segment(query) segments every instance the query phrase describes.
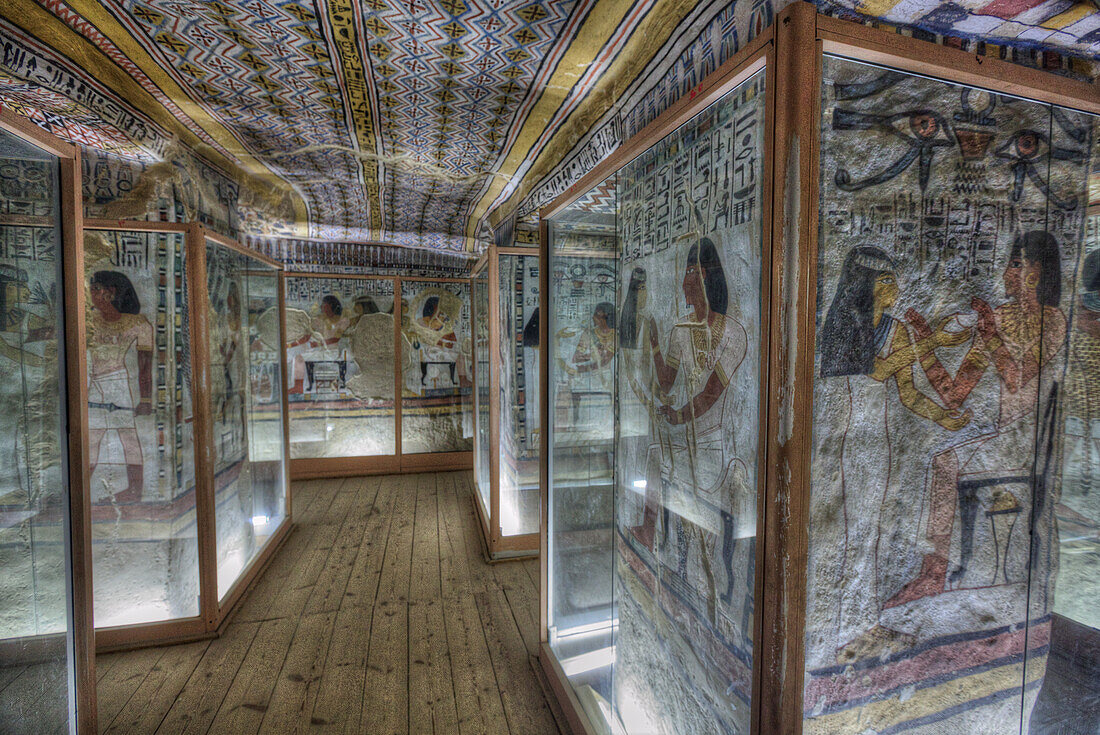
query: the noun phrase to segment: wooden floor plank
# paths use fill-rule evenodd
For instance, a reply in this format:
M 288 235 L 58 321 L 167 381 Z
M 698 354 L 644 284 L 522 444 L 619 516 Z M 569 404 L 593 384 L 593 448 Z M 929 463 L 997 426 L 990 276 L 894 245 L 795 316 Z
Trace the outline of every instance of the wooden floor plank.
M 304 610 L 305 615 L 334 611 L 340 607 L 356 556 L 371 518 L 370 513 L 381 485 L 380 478 L 349 478 L 340 492 L 351 504 L 333 502 L 332 511 L 343 515 L 341 526 L 336 535 L 334 545 L 318 578 Z
M 257 581 L 219 639 L 173 647 L 153 648 L 100 657 L 99 707 L 102 731 L 132 735 L 299 733 L 353 735 L 451 735 L 558 735 L 528 657 L 538 639 L 538 561 L 517 561 L 491 565 L 484 560 L 468 471 L 430 474 L 295 482 L 295 530 Z
M 417 500 L 415 518 L 409 609 L 409 713 L 410 731 L 414 733 L 434 733 L 441 735 L 458 732 L 451 667 L 441 602 L 439 528 L 436 475 L 422 474 L 417 477 Z
M 442 595 L 453 673 L 453 683 L 462 735 L 484 735 L 508 730 L 498 683 L 473 596 L 478 587 L 476 575 L 471 569 L 469 547 L 479 549 L 480 540 L 468 536 L 466 513 L 477 513 L 470 503 L 467 487 L 456 488 L 457 472 L 440 478 L 440 544 Z
M 223 637 L 211 642 L 191 677 L 159 727 L 158 732 L 167 735 L 195 735 L 207 732 L 225 697 L 260 627 L 260 623 L 244 623 L 230 626 Z
M 369 639 L 374 606 L 398 483 L 391 477 L 377 479 L 377 486 L 372 505 L 367 513 L 369 520 L 361 538 L 337 617 L 311 720 L 315 732 L 327 734 L 358 732 L 361 714 Z
M 410 581 L 413 525 L 416 501 L 416 476 L 403 476 L 399 482 L 391 527 L 384 554 L 382 573 L 372 622 L 366 671 L 365 694 L 359 731 L 391 735 L 409 734 L 408 709 L 408 598 Z
M 259 732 L 274 735 L 285 735 L 307 732 L 310 728 L 310 720 L 328 648 L 326 644 L 331 637 L 336 615 L 332 612 L 303 616 L 300 620 L 272 693 L 270 703 L 264 715 Z
M 109 735 L 130 735 L 134 733 L 155 733 L 194 671 L 211 641 L 200 641 L 168 648 L 105 732 Z
M 97 657 L 97 666 L 100 661 L 105 659 L 110 672 L 97 683 L 97 707 L 100 732 L 105 732 L 114 719 L 127 703 L 167 650 L 166 648 L 152 648 L 123 653 L 110 654 Z

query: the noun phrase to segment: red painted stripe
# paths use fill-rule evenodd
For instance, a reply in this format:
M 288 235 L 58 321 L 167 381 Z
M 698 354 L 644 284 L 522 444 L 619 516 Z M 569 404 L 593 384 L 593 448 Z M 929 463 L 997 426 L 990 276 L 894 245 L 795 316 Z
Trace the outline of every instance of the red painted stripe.
M 978 10 L 976 14 L 987 15 L 991 15 L 1006 19 L 1010 19 L 1024 12 L 1044 3 L 1047 0 L 994 0 Z
M 1050 625 L 1033 626 L 1029 634 L 1023 629 L 990 637 L 945 645 L 927 650 L 915 656 L 870 669 L 855 670 L 850 676 L 832 674 L 818 678 L 812 678 L 807 685 L 804 702 L 823 702 L 826 708 L 877 695 L 908 685 L 939 679 L 950 679 L 952 674 L 964 675 L 964 670 L 1022 654 L 1026 643 L 1032 649 L 1047 645 L 1050 639 Z

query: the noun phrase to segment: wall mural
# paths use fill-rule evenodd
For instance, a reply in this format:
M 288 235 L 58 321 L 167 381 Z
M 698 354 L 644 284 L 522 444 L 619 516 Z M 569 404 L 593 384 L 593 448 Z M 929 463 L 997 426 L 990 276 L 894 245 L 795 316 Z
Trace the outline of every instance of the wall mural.
M 539 273 L 537 256 L 499 255 L 500 322 L 500 518 L 504 535 L 537 533 L 539 528 L 539 448 L 540 434 L 538 410 L 539 394 Z
M 29 154 L 5 132 L 0 137 L 6 148 L 0 162 L 0 414 L 0 515 L 5 520 L 0 533 L 0 557 L 5 573 L 0 576 L 0 637 L 13 638 L 55 633 L 66 629 L 64 551 L 59 544 L 43 542 L 50 535 L 61 504 L 67 502 L 61 460 L 58 345 L 60 305 L 59 233 L 57 215 L 58 190 L 56 163 L 37 152 Z M 64 651 L 60 665 L 48 665 L 64 676 Z
M 281 377 L 282 347 L 280 343 L 277 272 L 271 266 L 210 240 L 206 243 L 209 375 L 214 453 L 218 599 L 222 598 L 249 562 L 255 558 L 286 515 L 281 398 L 283 391 Z
M 1055 512 L 1060 486 L 1059 393 L 1062 389 L 1084 219 L 1093 121 L 1088 115 L 828 57 L 824 63 L 821 170 L 821 212 L 805 698 L 808 733 L 937 732 L 999 733 L 1027 727 L 1043 676 L 1050 637 L 1051 585 L 1057 570 Z
M 191 351 L 185 271 L 185 234 L 86 230 L 84 242 L 86 272 L 89 460 L 96 582 L 95 612 L 98 625 L 128 624 L 197 615 L 198 563 L 195 530 L 193 411 L 191 400 Z
M 752 681 L 761 300 L 764 76 L 761 72 L 620 171 L 618 178 L 618 227 L 620 235 L 617 404 L 618 420 L 617 482 L 619 527 L 617 600 L 619 617 L 614 678 L 615 710 L 629 732 L 676 733 L 748 733 Z
M 392 455 L 395 451 L 394 371 L 395 339 L 393 311 L 395 282 L 391 279 L 350 279 L 289 276 L 286 280 L 287 318 L 287 361 L 290 409 L 291 458 Z
M 401 293 L 402 369 L 402 453 L 469 451 L 473 448 L 473 358 L 470 324 L 471 297 L 469 282 L 442 282 L 403 280 Z
M 530 150 L 519 186 L 507 186 L 493 204 L 492 217 L 495 222 L 516 215 L 516 242 L 537 243 L 538 211 L 665 110 L 773 22 L 774 17 L 789 3 L 785 0 L 739 0 L 735 2 L 700 3 L 677 27 L 661 49 L 623 93 L 604 100 L 599 112 L 590 115 L 595 122 L 574 134 L 564 148 Z M 1018 3 L 991 3 L 980 9 L 956 4 L 878 3 L 873 6 L 833 0 L 814 0 L 820 12 L 967 51 L 1082 79 L 1095 79 L 1099 71 L 1095 61 L 1057 54 L 1053 49 L 1088 57 L 1095 56 L 1100 15 L 1092 5 L 1080 3 L 1068 10 L 1060 4 L 1028 0 Z M 895 24 L 912 24 L 923 30 Z

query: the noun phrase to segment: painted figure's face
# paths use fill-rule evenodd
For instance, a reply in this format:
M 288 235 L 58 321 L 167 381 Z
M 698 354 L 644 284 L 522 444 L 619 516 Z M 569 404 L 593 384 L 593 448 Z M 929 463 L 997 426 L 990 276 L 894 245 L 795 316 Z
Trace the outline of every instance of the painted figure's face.
M 899 294 L 899 289 L 896 276 L 891 272 L 883 272 L 878 275 L 875 280 L 873 290 L 874 306 L 880 310 L 886 310 L 894 305 Z
M 109 311 L 113 306 L 115 295 L 115 290 L 97 283 L 92 283 L 89 290 L 93 307 L 102 313 Z
M 334 310 L 330 303 L 326 302 L 322 302 L 321 307 L 321 311 L 323 315 L 327 318 L 332 319 L 335 315 Z
M 638 310 L 642 310 L 646 308 L 648 299 L 648 293 L 645 283 L 638 284 L 637 293 L 637 306 Z
M 1020 254 L 1013 256 L 1007 265 L 1004 275 L 1004 281 L 1006 296 L 1013 298 L 1018 298 L 1028 292 L 1034 294 L 1040 279 L 1041 269 L 1038 264 L 1025 258 Z
M 598 310 L 594 312 L 593 318 L 593 322 L 596 327 L 602 329 L 606 329 L 608 326 L 608 321 L 607 314 L 602 310 Z
M 696 260 L 688 263 L 683 281 L 682 288 L 687 304 L 701 311 L 705 310 L 707 306 L 704 284 L 704 270 Z

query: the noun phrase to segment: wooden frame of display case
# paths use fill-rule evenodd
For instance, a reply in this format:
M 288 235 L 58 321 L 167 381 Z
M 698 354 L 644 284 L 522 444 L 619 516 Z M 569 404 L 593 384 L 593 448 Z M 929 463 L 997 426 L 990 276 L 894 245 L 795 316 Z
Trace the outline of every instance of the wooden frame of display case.
M 208 241 L 256 260 L 273 269 L 278 282 L 278 300 L 280 312 L 280 340 L 285 342 L 285 316 L 282 267 L 280 263 L 196 223 L 184 224 L 121 220 L 89 219 L 84 222 L 84 230 L 119 232 L 170 232 L 183 234 L 185 238 L 188 305 L 192 381 L 193 435 L 195 466 L 195 516 L 198 552 L 200 603 L 198 616 L 148 623 L 140 623 L 95 629 L 95 647 L 98 652 L 125 650 L 146 646 L 191 641 L 218 636 L 243 595 L 275 555 L 292 530 L 292 500 L 287 457 L 287 409 L 285 388 L 282 398 L 284 465 L 286 516 L 257 555 L 241 571 L 221 601 L 218 596 L 216 533 L 214 456 L 210 402 L 210 371 L 206 252 Z M 286 382 L 285 360 L 281 360 L 281 381 Z M 83 278 L 81 274 L 80 288 L 83 293 Z
M 539 533 L 504 535 L 500 522 L 500 453 L 491 449 L 500 446 L 500 362 L 501 358 L 500 307 L 499 265 L 501 256 L 541 257 L 539 249 L 534 247 L 502 246 L 491 244 L 477 261 L 472 271 L 471 284 L 483 273 L 488 277 L 488 314 L 475 316 L 488 318 L 489 360 L 489 453 L 490 507 L 485 508 L 476 479 L 476 464 L 480 454 L 478 444 L 480 433 L 475 427 L 475 444 L 473 456 L 475 465 L 475 480 L 473 484 L 474 504 L 480 519 L 486 553 L 492 561 L 528 558 L 538 555 Z M 475 422 L 480 415 L 475 403 Z M 540 362 L 536 369 L 542 370 L 540 355 Z M 475 372 L 475 401 L 476 397 L 476 376 Z M 540 345 L 541 341 L 541 321 L 540 317 Z
M 548 220 L 759 69 L 767 68 L 765 144 L 763 301 L 768 305 L 762 321 L 760 441 L 756 609 L 768 613 L 756 616 L 751 732 L 767 735 L 796 735 L 803 731 L 804 644 L 806 599 L 813 390 L 817 285 L 821 64 L 824 53 L 1100 115 L 1100 86 L 874 28 L 821 15 L 808 3 L 798 2 L 778 13 L 775 23 L 540 212 L 541 263 L 549 262 Z M 542 479 L 540 661 L 574 733 L 595 733 L 548 645 L 548 431 L 542 431 Z M 544 380 L 540 387 L 543 416 L 549 416 L 549 356 L 545 349 L 541 357 Z M 549 314 L 549 277 L 545 267 L 540 274 L 542 314 Z M 541 320 L 541 341 L 547 345 L 548 318 Z
M 774 25 L 749 43 L 687 95 L 679 100 L 540 211 L 540 314 L 549 315 L 549 219 L 560 213 L 586 193 L 755 74 L 775 64 Z M 540 483 L 542 490 L 542 516 L 540 530 L 540 641 L 539 658 L 551 687 L 574 733 L 595 734 L 549 645 L 548 637 L 549 547 L 548 539 L 550 430 L 547 424 L 541 435 Z M 543 380 L 540 385 L 541 415 L 550 417 L 549 376 L 550 372 L 549 349 L 543 349 L 540 356 Z M 765 243 L 770 239 L 770 171 L 765 168 L 762 224 Z M 758 475 L 757 529 L 764 529 L 765 513 L 764 490 L 767 472 L 761 471 Z M 761 323 L 761 376 L 767 376 L 767 346 L 771 336 L 766 313 Z M 757 655 L 753 661 L 753 726 L 755 730 L 758 715 L 756 706 L 763 657 Z M 769 296 L 769 272 L 768 251 L 764 248 L 765 260 L 762 266 L 762 302 L 767 303 Z M 760 388 L 761 430 L 766 418 L 766 381 L 762 379 Z M 768 78 L 766 116 L 770 121 L 774 95 L 774 81 Z M 540 324 L 540 343 L 549 345 L 549 318 L 545 315 Z M 756 546 L 756 566 L 761 569 L 767 551 L 765 542 Z M 764 616 L 754 618 L 754 640 L 760 640 Z M 765 125 L 765 150 L 770 152 L 772 145 L 771 126 Z M 762 593 L 763 578 L 758 574 L 755 581 L 757 600 Z M 760 443 L 758 455 L 759 467 L 764 468 L 764 442 Z
M 466 278 L 412 277 L 385 275 L 365 275 L 334 273 L 290 272 L 283 275 L 290 278 L 312 278 L 336 280 L 381 280 L 394 282 L 394 414 L 395 452 L 389 455 L 289 459 L 290 475 L 291 480 L 435 471 L 467 470 L 473 468 L 473 450 L 405 454 L 402 449 L 402 425 L 404 376 L 402 372 L 401 303 L 403 282 L 428 283 L 468 283 L 472 296 L 472 281 Z M 284 373 L 286 365 L 286 344 L 284 339 Z
M 94 634 L 89 474 L 86 469 L 88 456 L 87 360 L 84 346 L 86 329 L 83 299 L 76 296 L 83 293 L 84 272 L 83 249 L 83 213 L 81 153 L 79 148 L 54 136 L 27 119 L 0 106 L 0 128 L 57 157 L 59 166 L 59 217 L 64 258 L 62 268 L 65 341 L 63 346 L 66 394 L 66 409 L 68 443 L 66 456 L 69 492 L 69 540 L 71 571 L 71 617 L 75 678 L 76 728 L 80 734 L 94 734 L 97 730 L 97 712 Z

